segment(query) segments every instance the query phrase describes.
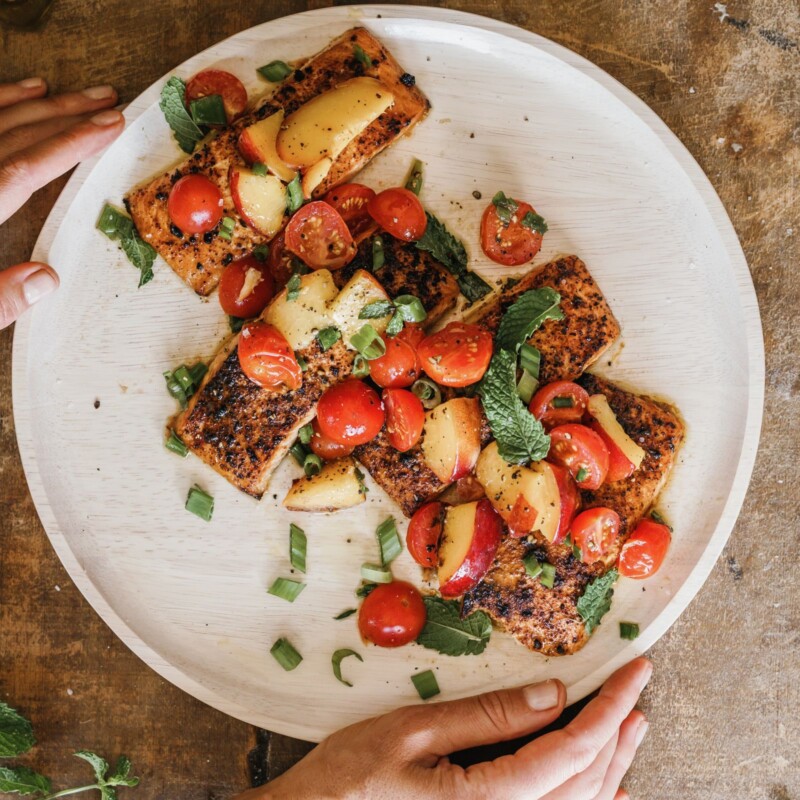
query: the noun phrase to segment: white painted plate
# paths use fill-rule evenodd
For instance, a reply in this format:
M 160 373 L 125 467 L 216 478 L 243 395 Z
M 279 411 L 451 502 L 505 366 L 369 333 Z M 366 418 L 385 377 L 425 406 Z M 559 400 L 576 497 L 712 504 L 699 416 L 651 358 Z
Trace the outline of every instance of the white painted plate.
M 573 701 L 595 689 L 613 669 L 650 646 L 671 625 L 701 586 L 734 525 L 751 474 L 763 405 L 763 344 L 753 284 L 732 227 L 710 184 L 682 145 L 645 105 L 598 68 L 543 38 L 488 19 L 433 8 L 375 7 L 327 9 L 285 18 L 242 32 L 191 59 L 173 72 L 186 78 L 209 65 L 231 69 L 255 92 L 260 85 L 254 68 L 271 60 L 309 56 L 346 28 L 363 22 L 384 41 L 431 99 L 434 110 L 414 134 L 379 157 L 359 178 L 377 188 L 401 182 L 414 155 L 426 161 L 424 202 L 466 241 L 474 268 L 493 279 L 509 272 L 483 258 L 477 239 L 479 214 L 496 189 L 531 200 L 550 226 L 538 264 L 558 253 L 577 253 L 588 263 L 622 325 L 625 347 L 604 375 L 671 399 L 687 422 L 688 437 L 662 505 L 676 528 L 673 547 L 661 572 L 648 582 L 621 581 L 610 613 L 585 649 L 570 658 L 544 659 L 497 632 L 481 657 L 446 658 L 414 645 L 395 651 L 363 647 L 353 617 L 335 623 L 331 617 L 354 604 L 361 562 L 376 559 L 375 526 L 388 512 L 400 516 L 390 500 L 372 483 L 367 505 L 334 515 L 289 515 L 268 494 L 260 504 L 242 494 L 194 457 L 182 461 L 162 447 L 162 426 L 175 407 L 164 388 L 163 370 L 213 354 L 228 330 L 216 299 L 203 303 L 160 261 L 154 282 L 137 291 L 137 273 L 93 225 L 105 201 L 119 202 L 130 186 L 166 168 L 181 156 L 158 109 L 159 80 L 129 106 L 127 131 L 102 157 L 79 167 L 49 217 L 33 255 L 59 268 L 62 287 L 17 324 L 14 346 L 14 410 L 20 449 L 33 498 L 52 543 L 78 587 L 123 641 L 160 674 L 198 698 L 230 714 L 273 731 L 314 740 L 346 724 L 418 699 L 409 675 L 433 667 L 445 699 L 556 675 L 567 684 Z M 265 593 L 273 578 L 288 574 L 288 525 L 292 518 L 308 531 L 308 587 L 293 606 Z M 188 488 L 196 481 L 213 494 L 217 507 L 210 525 L 182 510 Z M 286 674 L 268 653 L 278 636 L 288 636 L 305 658 L 300 667 Z M 334 680 L 329 657 L 340 647 L 354 647 L 366 657 L 343 664 L 353 689 Z M 618 638 L 618 620 L 637 620 L 643 633 L 633 644 Z M 393 565 L 397 576 L 419 582 L 419 570 L 405 553 Z M 280 499 L 297 467 L 284 463 L 270 490 Z

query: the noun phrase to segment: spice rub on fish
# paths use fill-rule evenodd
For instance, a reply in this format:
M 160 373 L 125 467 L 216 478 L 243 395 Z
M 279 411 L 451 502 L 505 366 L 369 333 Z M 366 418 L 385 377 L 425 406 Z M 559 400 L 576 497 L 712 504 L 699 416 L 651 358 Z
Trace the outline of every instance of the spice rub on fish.
M 140 236 L 154 247 L 175 272 L 198 294 L 207 295 L 215 289 L 224 266 L 270 240 L 246 225 L 238 213 L 232 199 L 228 177 L 230 166 L 245 165 L 237 145 L 239 135 L 244 128 L 281 110 L 288 116 L 310 99 L 350 79 L 363 76 L 376 78 L 393 93 L 394 103 L 351 141 L 337 157 L 323 181 L 313 191 L 313 197 L 319 197 L 332 187 L 346 180 L 423 118 L 431 107 L 429 101 L 415 85 L 413 76 L 405 72 L 385 47 L 364 28 L 354 28 L 341 35 L 322 51 L 297 67 L 276 90 L 258 101 L 254 108 L 214 137 L 178 166 L 127 194 L 125 202 Z M 218 186 L 223 198 L 223 215 L 237 221 L 229 242 L 220 237 L 217 229 L 201 235 L 184 235 L 171 221 L 166 206 L 173 183 L 191 172 L 205 175 Z M 356 56 L 356 47 L 360 47 L 372 63 L 368 68 Z
M 674 410 L 665 404 L 624 390 L 607 381 L 587 373 L 577 381 L 591 394 L 603 393 L 621 425 L 632 439 L 646 451 L 642 465 L 628 478 L 606 485 L 593 492 L 581 491 L 582 509 L 605 505 L 620 514 L 620 537 L 602 561 L 587 565 L 575 557 L 569 544 L 549 544 L 537 536 L 533 541 L 506 536 L 501 542 L 493 566 L 480 582 L 465 595 L 462 612 L 464 616 L 476 610 L 485 611 L 499 628 L 510 633 L 528 648 L 548 656 L 572 654 L 585 645 L 589 637 L 576 605 L 590 581 L 606 573 L 615 563 L 625 539 L 654 503 L 673 465 L 684 434 L 683 424 Z M 523 560 L 529 553 L 541 562 L 553 564 L 555 568 L 554 586 L 551 590 L 527 575 Z

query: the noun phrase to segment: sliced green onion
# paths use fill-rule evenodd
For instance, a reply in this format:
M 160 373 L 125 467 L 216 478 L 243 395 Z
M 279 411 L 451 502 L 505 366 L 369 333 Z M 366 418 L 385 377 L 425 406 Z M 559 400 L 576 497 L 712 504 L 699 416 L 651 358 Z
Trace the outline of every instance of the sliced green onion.
M 299 429 L 298 436 L 299 440 L 303 445 L 307 445 L 311 440 L 313 436 L 313 427 L 310 422 Z
M 301 206 L 303 202 L 303 194 L 299 174 L 286 186 L 287 194 L 287 209 L 290 214 L 298 210 Z
M 389 300 L 380 300 L 369 303 L 360 310 L 359 315 L 359 319 L 369 319 L 382 318 L 391 314 L 394 310 L 394 304 Z
M 244 318 L 233 316 L 229 316 L 228 319 L 230 328 L 233 333 L 239 333 L 247 320 Z
M 471 271 L 467 271 L 457 276 L 457 281 L 460 291 L 470 303 L 474 303 L 492 291 L 492 286 L 488 283 L 479 275 L 475 272 Z
M 356 608 L 350 608 L 343 611 L 337 615 L 332 619 L 337 620 L 341 620 L 349 617 L 358 612 Z
M 416 323 L 424 321 L 427 317 L 427 313 L 421 301 L 413 295 L 406 294 L 397 296 L 394 301 L 397 312 L 405 322 Z
M 368 361 L 378 358 L 385 354 L 386 350 L 386 344 L 371 324 L 365 324 L 361 329 L 350 338 L 350 344 Z
M 405 183 L 405 188 L 418 196 L 420 195 L 423 184 L 423 162 L 418 159 L 415 159 L 410 170 L 409 174 Z
M 367 377 L 370 373 L 369 362 L 358 352 L 355 357 L 352 373 L 354 377 Z
M 282 637 L 275 642 L 270 650 L 271 655 L 275 658 L 284 670 L 291 671 L 301 663 L 303 659 L 299 652 L 291 645 L 287 639 Z
M 221 220 L 218 235 L 221 238 L 230 241 L 236 225 L 235 220 L 226 216 Z
M 577 473 L 575 479 L 577 483 L 581 483 L 586 480 L 589 474 L 587 469 L 585 467 L 581 467 Z
M 306 584 L 292 579 L 281 578 L 279 577 L 273 583 L 268 590 L 269 594 L 276 596 L 291 603 L 293 603 L 305 588 Z
M 369 582 L 361 584 L 355 592 L 357 596 L 363 598 L 367 596 L 376 588 L 377 588 L 377 584 L 373 582 Z
M 348 656 L 355 656 L 358 660 L 363 662 L 362 656 L 354 650 L 346 648 L 343 648 L 335 651 L 332 656 L 332 664 L 334 676 L 342 683 L 352 688 L 352 683 L 346 680 L 342 677 L 341 666 L 341 661 Z
M 320 473 L 323 465 L 322 460 L 318 455 L 309 452 L 304 459 L 303 468 L 307 477 L 312 477 Z
M 190 102 L 190 116 L 197 125 L 227 125 L 227 118 L 222 97 L 218 94 L 214 94 L 199 98 Z
M 558 396 L 552 399 L 552 406 L 555 408 L 571 408 L 575 407 L 575 402 L 572 396 Z
M 440 404 L 442 400 L 441 390 L 437 384 L 428 378 L 422 378 L 415 381 L 411 388 L 412 393 L 418 397 L 422 403 L 424 408 L 429 410 Z
M 287 302 L 295 301 L 299 297 L 301 288 L 301 279 L 299 273 L 294 272 L 287 283 Z
M 582 555 L 581 548 L 577 544 L 573 542 L 571 532 L 565 537 L 564 543 L 570 547 L 571 547 L 573 556 L 576 560 L 582 560 Z
M 380 584 L 389 583 L 393 580 L 390 570 L 384 568 L 383 566 L 369 563 L 364 563 L 361 567 L 361 576 L 364 581 Z
M 324 352 L 331 348 L 341 337 L 341 332 L 335 327 L 328 327 L 321 330 L 317 333 L 317 338 L 320 344 L 322 351 Z
M 523 558 L 523 563 L 525 567 L 527 575 L 532 578 L 536 578 L 540 576 L 543 570 L 542 565 L 532 553 Z
M 521 221 L 521 225 L 535 232 L 542 234 L 542 235 L 548 231 L 548 225 L 542 216 L 537 214 L 532 211 L 528 211 L 523 217 Z
M 261 162 L 255 162 L 251 168 L 252 171 L 256 176 L 263 177 L 267 176 L 268 172 L 266 165 Z
M 207 371 L 207 367 L 203 362 L 199 362 L 191 367 L 182 365 L 172 372 L 168 371 L 163 373 L 169 394 L 180 402 L 182 408 L 186 408 L 188 399 L 194 394 Z
M 214 501 L 213 497 L 202 490 L 199 486 L 195 485 L 189 491 L 185 505 L 185 509 L 206 521 L 210 521 L 212 517 L 214 508 Z
M 269 255 L 269 246 L 265 244 L 262 244 L 255 247 L 253 251 L 253 255 L 258 261 L 262 262 L 266 261 Z
M 354 56 L 359 63 L 361 63 L 364 68 L 368 69 L 372 67 L 372 61 L 360 45 L 354 44 L 353 48 L 353 52 Z
M 193 382 L 193 391 L 197 388 L 208 370 L 207 364 L 199 362 L 188 368 L 189 373 Z
M 284 62 L 279 60 L 275 60 L 257 69 L 257 72 L 267 80 L 276 83 L 281 81 L 293 72 L 292 68 Z
M 422 672 L 412 675 L 411 680 L 415 687 L 421 699 L 426 700 L 441 693 L 434 673 L 430 670 Z
M 396 557 L 402 553 L 403 547 L 396 526 L 395 521 L 393 517 L 389 517 L 377 527 L 376 532 L 381 554 L 381 561 L 384 567 L 390 564 Z
M 170 436 L 165 440 L 165 448 L 179 455 L 183 458 L 187 456 L 189 451 L 187 446 L 179 439 L 173 430 L 170 430 Z
M 536 348 L 526 343 L 520 347 L 520 365 L 522 369 L 528 372 L 538 380 L 540 371 L 541 352 Z
M 623 622 L 619 622 L 620 632 L 620 638 L 628 640 L 634 640 L 639 637 L 640 629 L 638 623 Z
M 373 271 L 379 270 L 385 264 L 385 256 L 383 240 L 380 236 L 374 236 L 372 244 L 372 267 Z
M 179 384 L 184 392 L 190 392 L 194 383 L 191 375 L 188 369 L 185 365 L 180 365 L 173 373 L 173 377 Z
M 300 366 L 302 372 L 306 372 L 308 369 L 308 364 L 306 360 L 302 356 L 295 352 L 295 356 L 299 366 Z
M 299 441 L 296 441 L 290 448 L 289 452 L 298 464 L 302 467 L 305 462 L 307 451 L 303 444 Z
M 303 529 L 293 523 L 290 523 L 290 562 L 293 568 L 305 574 L 306 570 L 307 542 L 307 537 Z
M 528 404 L 531 400 L 538 387 L 539 383 L 537 379 L 527 370 L 523 370 L 519 381 L 517 385 L 517 393 L 523 403 Z
M 539 578 L 541 584 L 548 588 L 553 588 L 554 584 L 556 570 L 554 565 L 544 562 L 542 565 L 542 572 Z

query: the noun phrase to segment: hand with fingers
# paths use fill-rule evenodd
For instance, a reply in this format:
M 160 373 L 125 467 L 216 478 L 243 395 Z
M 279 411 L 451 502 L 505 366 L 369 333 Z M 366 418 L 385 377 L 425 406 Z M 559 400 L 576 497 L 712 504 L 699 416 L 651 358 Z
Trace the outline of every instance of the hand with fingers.
M 566 693 L 560 681 L 549 681 L 517 689 L 493 692 L 463 700 L 403 708 L 336 732 L 290 770 L 266 786 L 240 794 L 236 800 L 276 800 L 328 798 L 412 800 L 444 800 L 627 800 L 628 794 L 619 786 L 648 727 L 643 714 L 634 708 L 653 668 L 647 660 L 640 657 L 613 674 L 597 694 L 567 726 L 534 739 L 509 756 L 463 768 L 450 763 L 448 755 L 458 750 L 528 736 L 554 722 L 564 709 Z
M 38 77 L 10 84 L 0 84 L 0 225 L 12 215 L 30 198 L 34 192 L 106 146 L 121 133 L 125 123 L 122 114 L 111 107 L 118 101 L 116 93 L 111 86 L 94 87 L 77 92 L 48 96 L 46 82 Z M 8 267 L 0 272 L 0 330 L 12 323 L 31 305 L 58 286 L 58 276 L 50 266 L 35 261 Z

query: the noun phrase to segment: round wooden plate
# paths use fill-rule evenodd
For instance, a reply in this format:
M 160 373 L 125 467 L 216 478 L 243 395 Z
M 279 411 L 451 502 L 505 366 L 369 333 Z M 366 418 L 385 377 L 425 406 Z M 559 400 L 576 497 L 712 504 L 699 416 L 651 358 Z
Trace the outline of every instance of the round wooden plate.
M 264 728 L 313 741 L 348 723 L 418 699 L 410 675 L 433 667 L 445 699 L 556 675 L 568 685 L 571 702 L 594 690 L 612 670 L 654 644 L 697 593 L 724 545 L 741 507 L 756 452 L 763 404 L 763 346 L 756 296 L 735 232 L 709 182 L 680 142 L 638 98 L 592 64 L 542 37 L 482 17 L 425 7 L 369 6 L 321 10 L 284 18 L 245 31 L 196 56 L 173 71 L 185 78 L 210 65 L 232 70 L 255 93 L 266 88 L 254 69 L 270 60 L 308 57 L 349 26 L 364 24 L 384 41 L 431 99 L 434 109 L 418 130 L 382 155 L 358 178 L 376 188 L 400 183 L 414 156 L 426 161 L 424 203 L 467 242 L 472 266 L 492 280 L 510 272 L 484 259 L 477 240 L 479 214 L 496 189 L 530 200 L 551 226 L 537 264 L 559 253 L 576 253 L 586 261 L 623 326 L 624 346 L 597 370 L 638 390 L 666 397 L 682 411 L 688 436 L 661 506 L 675 526 L 674 544 L 662 571 L 648 582 L 620 581 L 611 611 L 588 645 L 574 656 L 546 660 L 497 632 L 482 656 L 448 658 L 417 646 L 387 651 L 361 644 L 354 617 L 334 622 L 333 615 L 355 605 L 360 563 L 377 559 L 374 528 L 388 513 L 402 519 L 394 504 L 371 481 L 367 504 L 333 515 L 291 515 L 279 503 L 297 467 L 284 462 L 261 504 L 240 493 L 193 456 L 183 461 L 163 448 L 163 424 L 176 408 L 165 390 L 162 371 L 212 355 L 228 331 L 216 298 L 200 300 L 160 261 L 154 281 L 137 291 L 138 273 L 94 226 L 104 202 L 118 203 L 131 186 L 169 167 L 181 157 L 158 107 L 160 80 L 127 107 L 127 131 L 100 158 L 79 166 L 47 221 L 33 255 L 58 267 L 62 287 L 16 325 L 13 372 L 15 420 L 22 458 L 36 507 L 57 552 L 79 589 L 124 642 L 161 675 L 216 708 Z M 293 605 L 265 593 L 275 576 L 288 576 L 289 520 L 297 521 L 309 534 L 307 589 Z M 188 488 L 198 482 L 217 500 L 213 522 L 206 523 L 183 510 Z M 285 673 L 268 652 L 279 636 L 287 636 L 305 658 L 296 671 Z M 348 659 L 343 667 L 352 689 L 334 679 L 329 658 L 341 646 L 359 650 L 365 662 Z M 420 582 L 417 565 L 404 553 L 393 565 L 396 576 Z M 643 634 L 633 643 L 619 639 L 618 621 L 637 621 Z

